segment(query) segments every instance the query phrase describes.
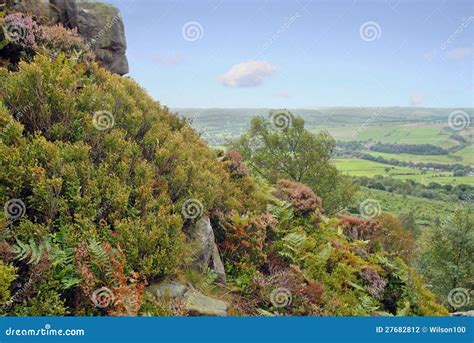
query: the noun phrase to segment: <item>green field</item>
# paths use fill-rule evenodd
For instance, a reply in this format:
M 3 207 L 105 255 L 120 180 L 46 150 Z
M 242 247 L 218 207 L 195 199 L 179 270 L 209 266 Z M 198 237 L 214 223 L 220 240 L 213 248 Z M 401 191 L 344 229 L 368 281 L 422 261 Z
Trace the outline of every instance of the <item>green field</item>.
M 474 146 L 469 146 L 457 152 L 455 155 L 460 157 L 462 158 L 462 162 L 466 164 L 474 165 Z
M 372 177 L 379 175 L 390 176 L 399 179 L 409 179 L 414 180 L 423 184 L 427 184 L 434 182 L 441 184 L 450 184 L 454 185 L 461 184 L 465 184 L 474 185 L 474 177 L 465 176 L 461 177 L 453 177 L 452 173 L 446 172 L 421 171 L 413 168 L 393 166 L 372 161 L 352 158 L 345 159 L 334 159 L 333 161 L 338 170 L 339 170 L 345 175 L 362 177 L 360 176 Z
M 361 125 L 340 126 L 336 127 L 324 126 L 314 128 L 315 132 L 323 129 L 327 130 L 336 140 L 347 141 L 373 141 L 387 143 L 412 144 L 431 144 L 447 148 L 458 145 L 456 141 L 450 138 L 450 134 L 442 129 L 448 124 L 407 124 L 403 125 L 373 125 L 364 129 Z
M 356 199 L 353 204 L 356 206 L 366 199 L 374 199 L 378 201 L 382 211 L 391 213 L 396 215 L 405 214 L 412 212 L 416 219 L 418 224 L 422 226 L 431 226 L 437 219 L 441 220 L 446 217 L 452 215 L 453 210 L 461 205 L 458 203 L 430 200 L 418 197 L 390 193 L 374 189 L 362 188 L 356 195 Z
M 378 152 L 376 151 L 365 150 L 361 152 L 371 155 L 375 157 L 382 157 L 387 160 L 394 159 L 402 161 L 411 162 L 424 162 L 443 163 L 447 164 L 458 163 L 464 163 L 464 158 L 465 154 L 460 152 L 455 155 L 428 155 L 402 154 L 394 154 Z

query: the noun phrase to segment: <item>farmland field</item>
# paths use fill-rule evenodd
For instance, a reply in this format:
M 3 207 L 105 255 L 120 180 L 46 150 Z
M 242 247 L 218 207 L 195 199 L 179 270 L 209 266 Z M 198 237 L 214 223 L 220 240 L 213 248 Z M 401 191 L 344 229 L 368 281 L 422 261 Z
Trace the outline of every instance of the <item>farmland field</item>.
M 337 141 L 347 143 L 352 141 L 389 144 L 434 145 L 450 151 L 443 155 L 422 155 L 410 153 L 390 153 L 374 151 L 367 147 L 353 152 L 368 154 L 375 158 L 380 157 L 388 161 L 394 159 L 402 162 L 474 166 L 474 125 L 459 131 L 454 131 L 449 128 L 448 117 L 452 109 L 404 108 L 360 108 L 338 107 L 336 108 L 302 109 L 291 110 L 293 115 L 302 117 L 305 121 L 307 129 L 314 133 L 325 130 Z M 474 186 L 474 176 L 454 176 L 453 171 L 423 170 L 408 166 L 394 165 L 347 156 L 343 152 L 332 160 L 341 173 L 354 177 L 364 177 L 372 178 L 379 175 L 388 176 L 397 180 L 413 180 L 428 187 L 432 183 L 443 185 L 467 185 Z M 193 119 L 193 125 L 213 147 L 225 150 L 225 139 L 236 138 L 248 129 L 252 116 L 268 116 L 268 109 L 176 109 L 181 115 Z M 415 211 L 417 220 L 420 224 L 433 222 L 437 216 L 449 213 L 456 206 L 455 197 L 443 197 L 443 201 L 414 196 L 403 195 L 363 187 L 356 197 L 363 199 L 370 197 L 379 200 L 383 210 L 396 214 Z M 474 117 L 473 109 L 462 109 L 467 113 Z M 379 110 L 383 114 L 374 116 Z
M 454 185 L 461 184 L 465 184 L 474 185 L 474 177 L 465 176 L 459 177 L 453 177 L 451 172 L 446 172 L 422 171 L 416 169 L 405 167 L 393 166 L 377 162 L 359 159 L 347 158 L 342 159 L 334 159 L 333 161 L 336 167 L 344 174 L 351 176 L 359 176 L 373 177 L 377 175 L 390 176 L 397 179 L 402 179 L 413 180 L 423 184 L 427 184 L 434 182 L 441 184 L 450 184 Z

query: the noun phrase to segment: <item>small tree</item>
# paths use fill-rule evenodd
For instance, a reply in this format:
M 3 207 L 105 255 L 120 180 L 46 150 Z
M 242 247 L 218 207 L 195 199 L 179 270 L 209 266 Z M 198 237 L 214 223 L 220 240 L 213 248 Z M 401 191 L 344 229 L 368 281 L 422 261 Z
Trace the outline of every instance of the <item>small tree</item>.
M 473 272 L 474 270 L 474 216 L 471 212 L 465 211 L 457 211 L 452 218 L 437 225 L 422 236 L 423 242 L 423 249 L 421 254 L 420 263 L 421 269 L 427 280 L 431 282 L 435 293 L 447 304 L 449 303 L 448 295 L 450 291 L 456 288 L 464 288 L 468 292 L 474 288 Z
M 314 134 L 305 129 L 305 123 L 303 119 L 286 112 L 270 112 L 270 120 L 259 116 L 252 119 L 250 129 L 239 138 L 228 145 L 239 151 L 252 171 L 274 184 L 280 179 L 290 179 L 307 185 L 319 196 L 323 199 L 323 205 L 327 213 L 331 214 L 339 211 L 349 204 L 355 191 L 355 187 L 349 179 L 340 175 L 335 166 L 330 163 L 335 147 L 335 140 L 325 131 Z

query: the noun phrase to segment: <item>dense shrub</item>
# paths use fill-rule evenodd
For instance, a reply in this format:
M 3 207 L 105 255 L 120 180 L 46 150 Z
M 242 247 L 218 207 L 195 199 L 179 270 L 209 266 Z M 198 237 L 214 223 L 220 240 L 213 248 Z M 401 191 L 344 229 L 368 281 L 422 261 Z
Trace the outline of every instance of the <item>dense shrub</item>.
M 17 63 L 22 59 L 29 59 L 33 57 L 37 46 L 37 41 L 42 37 L 42 27 L 37 24 L 31 17 L 21 13 L 12 13 L 0 19 L 0 24 L 1 28 L 0 33 L 0 59 L 3 59 L 4 64 L 14 69 Z
M 291 203 L 294 209 L 295 213 L 300 216 L 304 216 L 315 212 L 319 213 L 323 212 L 322 204 L 322 200 L 317 196 L 314 193 L 310 188 L 302 184 L 289 180 L 279 180 L 276 185 L 276 190 L 274 193 L 275 196 L 280 199 Z
M 232 150 L 222 159 L 206 145 L 188 124 L 151 99 L 133 80 L 112 74 L 93 63 L 89 65 L 73 54 L 83 46 L 74 33 L 54 26 L 45 30 L 33 60 L 19 61 L 17 73 L 0 67 L 0 204 L 9 210 L 0 212 L 0 300 L 13 299 L 8 307 L 1 307 L 1 315 L 92 315 L 185 314 L 179 304 L 156 303 L 144 294 L 147 283 L 167 277 L 182 277 L 189 268 L 187 254 L 191 247 L 182 230 L 184 226 L 192 228 L 193 219 L 185 217 L 182 207 L 190 200 L 199 204 L 200 215 L 209 215 L 226 268 L 232 299 L 237 299 L 238 314 L 313 315 L 357 315 L 380 314 L 437 315 L 446 313 L 402 260 L 371 248 L 384 230 L 378 222 L 354 218 L 328 219 L 322 216 L 322 201 L 311 189 L 294 181 L 278 181 L 275 194 L 281 201 L 271 195 L 273 186 L 250 176 L 238 152 Z M 334 142 L 325 134 L 314 137 L 304 130 L 304 123 L 295 117 L 296 128 L 284 131 L 308 143 L 296 149 L 318 159 L 315 167 L 325 184 L 312 174 L 306 177 L 328 194 L 342 182 L 334 168 L 328 164 Z M 261 123 L 270 140 L 275 138 L 284 152 L 287 142 Z M 276 290 L 286 296 L 283 306 L 276 305 Z M 330 196 L 332 210 L 338 208 L 337 197 Z M 108 296 L 101 299 L 98 307 L 97 291 L 104 291 Z M 279 161 L 265 160 L 274 166 Z
M 140 278 L 154 279 L 175 273 L 185 266 L 185 239 L 181 229 L 183 225 L 181 206 L 189 198 L 197 199 L 206 211 L 232 208 L 243 211 L 250 206 L 256 209 L 262 208 L 259 197 L 254 195 L 258 186 L 248 177 L 236 181 L 217 160 L 215 153 L 205 146 L 194 131 L 150 98 L 132 80 L 113 75 L 93 64 L 88 75 L 77 60 L 60 54 L 56 57 L 39 53 L 32 63 L 20 62 L 18 72 L 14 73 L 0 69 L 0 179 L 0 198 L 2 205 L 11 199 L 20 199 L 25 205 L 25 214 L 16 220 L 8 220 L 2 210 L 0 217 L 1 229 L 6 245 L 13 249 L 18 241 L 35 242 L 36 246 L 42 246 L 44 240 L 52 242 L 53 247 L 59 251 L 78 248 L 80 242 L 93 240 L 111 245 L 111 250 L 126 246 L 127 252 L 123 256 L 124 273 L 138 272 Z M 59 286 L 52 286 L 46 291 L 59 293 L 67 306 L 77 306 L 78 298 L 89 305 L 82 307 L 93 314 L 90 298 L 82 291 L 85 280 L 82 270 L 68 262 L 67 275 L 61 275 L 60 269 L 54 268 L 39 281 L 36 290 L 59 281 Z M 114 125 L 103 131 L 94 117 L 102 111 L 113 118 Z M 136 306 L 132 309 L 110 309 L 109 314 L 136 313 Z M 93 273 L 93 287 L 102 285 L 99 279 L 102 273 Z M 60 286 L 64 280 L 69 286 L 67 292 Z M 123 287 L 119 285 L 112 288 L 119 293 Z M 28 279 L 28 273 L 20 276 L 23 282 Z M 61 237 L 60 243 L 55 236 L 58 232 Z M 77 86 L 82 79 L 82 87 Z
M 347 237 L 352 240 L 368 240 L 377 241 L 385 232 L 383 226 L 378 222 L 374 220 L 354 217 L 348 216 L 342 216 L 339 221 L 339 225 L 344 229 L 344 233 Z
M 1 306 L 7 302 L 10 298 L 10 286 L 12 282 L 16 279 L 15 268 L 11 266 L 5 264 L 0 259 L 0 306 Z

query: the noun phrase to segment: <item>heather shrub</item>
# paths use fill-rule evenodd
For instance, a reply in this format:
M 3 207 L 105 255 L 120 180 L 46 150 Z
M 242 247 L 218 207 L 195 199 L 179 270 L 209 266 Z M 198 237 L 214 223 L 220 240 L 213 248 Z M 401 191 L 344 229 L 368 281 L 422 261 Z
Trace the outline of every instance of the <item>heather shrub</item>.
M 42 27 L 42 33 L 37 42 L 39 48 L 47 51 L 53 59 L 63 52 L 69 57 L 75 58 L 88 63 L 92 62 L 94 55 L 89 47 L 79 35 L 76 29 L 68 29 L 63 26 L 58 24 L 53 26 L 46 26 Z
M 23 257 L 31 262 L 18 277 L 25 283 L 33 273 L 42 276 L 34 279 L 34 286 L 10 311 L 15 314 L 18 306 L 39 306 L 28 301 L 42 288 L 46 294 L 59 294 L 58 314 L 63 303 L 69 313 L 79 313 L 78 303 L 82 306 L 81 314 L 136 314 L 139 310 L 144 281 L 172 275 L 187 267 L 185 238 L 182 229 L 184 222 L 182 206 L 190 198 L 202 203 L 202 214 L 231 209 L 245 213 L 251 208 L 257 211 L 263 208 L 263 196 L 258 185 L 249 176 L 233 177 L 225 162 L 219 162 L 215 153 L 204 144 L 190 127 L 148 96 L 134 81 L 114 75 L 92 63 L 88 74 L 79 62 L 61 53 L 52 60 L 48 54 L 38 53 L 32 63 L 20 62 L 18 72 L 14 73 L 0 68 L 0 182 L 0 200 L 3 205 L 10 199 L 20 199 L 25 206 L 23 215 L 16 220 L 9 220 L 2 211 L 0 215 L 1 242 L 11 250 L 18 249 L 18 242 L 32 251 Z M 81 266 L 74 262 L 73 252 L 81 248 L 81 242 L 97 242 L 97 246 L 108 251 L 105 265 L 117 267 L 108 271 L 114 276 L 105 278 L 105 266 L 89 273 L 83 267 L 94 269 L 94 261 L 88 249 Z M 118 304 L 102 312 L 95 310 L 89 296 L 94 287 L 109 287 L 119 298 L 130 299 L 124 304 Z M 239 249 L 241 255 L 256 256 L 265 236 L 252 235 L 263 230 L 264 221 L 256 215 L 245 225 L 250 234 L 248 247 L 244 242 Z M 104 112 L 111 115 L 112 125 L 104 129 L 95 116 Z M 49 266 L 50 272 L 37 272 L 36 259 Z M 137 283 L 134 287 L 128 283 L 133 270 Z M 12 256 L 15 267 L 21 264 L 18 257 Z M 117 253 L 122 246 L 126 253 Z
M 299 216 L 305 216 L 314 212 L 319 213 L 323 213 L 322 204 L 322 200 L 317 196 L 314 193 L 310 188 L 302 184 L 289 180 L 279 180 L 276 185 L 276 190 L 274 193 L 275 196 L 280 199 L 291 203 L 294 209 L 295 214 Z
M 242 177 L 247 176 L 250 174 L 248 169 L 244 163 L 242 157 L 238 151 L 234 149 L 230 149 L 226 154 L 224 157 L 224 161 L 227 162 L 228 166 L 227 167 L 231 174 L 232 175 L 238 176 Z
M 378 222 L 374 220 L 362 218 L 353 217 L 349 216 L 342 216 L 339 221 L 339 225 L 341 226 L 343 230 L 345 235 L 351 240 L 369 240 L 375 242 L 382 236 L 384 235 L 385 231 L 382 225 Z
M 37 46 L 37 41 L 42 37 L 42 29 L 31 17 L 21 13 L 12 13 L 0 19 L 0 25 L 2 29 L 0 32 L 0 58 L 10 62 L 13 65 L 8 65 L 13 67 L 22 59 L 29 59 L 34 56 L 35 50 L 34 50 Z

